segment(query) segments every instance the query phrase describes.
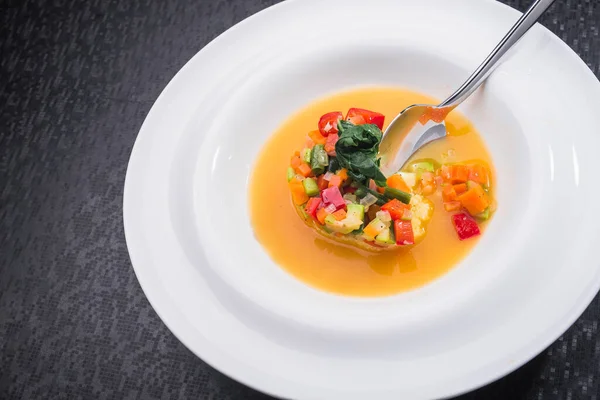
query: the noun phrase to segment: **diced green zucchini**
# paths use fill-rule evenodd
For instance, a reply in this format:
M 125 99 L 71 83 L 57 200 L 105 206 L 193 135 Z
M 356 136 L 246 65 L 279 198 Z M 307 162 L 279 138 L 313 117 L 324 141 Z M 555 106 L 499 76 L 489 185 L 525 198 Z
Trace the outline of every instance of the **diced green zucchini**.
M 490 217 L 490 209 L 489 207 L 481 213 L 476 215 L 476 218 L 483 220 L 488 220 Z
M 421 161 L 411 164 L 411 171 L 414 172 L 434 172 L 435 170 L 434 163 L 430 161 Z
M 399 172 L 399 174 L 403 179 L 406 184 L 411 188 L 415 188 L 417 181 L 417 175 L 416 173 L 406 172 Z
M 387 225 L 383 222 L 377 218 L 374 218 L 364 229 L 363 237 L 368 240 L 374 240 L 380 233 L 389 228 L 389 224 Z
M 319 195 L 320 192 L 316 181 L 312 178 L 307 178 L 302 181 L 305 191 L 308 196 L 313 197 Z
M 331 231 L 346 234 L 350 233 L 355 230 L 360 228 L 362 225 L 362 221 L 360 220 L 347 217 L 343 220 L 339 221 L 331 214 L 325 218 L 325 226 L 331 230 Z
M 311 154 L 312 152 L 310 148 L 304 148 L 302 151 L 301 156 L 302 160 L 308 164 L 312 163 L 311 162 Z
M 395 240 L 393 236 L 392 232 L 390 228 L 383 230 L 380 234 L 375 237 L 375 241 L 382 244 L 395 244 Z
M 386 187 L 384 193 L 384 195 L 388 197 L 393 199 L 397 199 L 406 204 L 409 204 L 411 199 L 411 194 L 404 192 L 394 188 Z
M 322 144 L 316 144 L 312 150 L 311 155 L 310 165 L 312 170 L 312 173 L 316 176 L 324 173 L 329 164 L 329 158 Z
M 295 172 L 293 168 L 292 167 L 288 167 L 287 172 L 287 180 L 289 183 L 294 176 L 295 176 Z
M 356 219 L 363 221 L 364 219 L 365 208 L 363 205 L 359 204 L 348 204 L 347 209 L 347 218 L 351 218 Z

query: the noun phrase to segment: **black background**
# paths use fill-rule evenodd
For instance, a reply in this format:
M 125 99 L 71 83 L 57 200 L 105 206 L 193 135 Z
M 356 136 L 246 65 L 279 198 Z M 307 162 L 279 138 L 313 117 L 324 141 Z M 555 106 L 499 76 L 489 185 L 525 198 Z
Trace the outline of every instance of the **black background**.
M 150 399 L 155 398 L 255 399 L 268 398 L 218 373 L 188 351 L 163 325 L 145 298 L 131 268 L 122 227 L 122 195 L 128 157 L 138 131 L 154 100 L 180 67 L 213 38 L 237 22 L 278 1 L 270 0 L 17 0 L 0 2 L 0 398 Z M 597 298 L 583 315 L 556 343 L 531 362 L 508 377 L 460 399 L 595 399 L 599 388 L 600 342 L 598 335 L 600 304 Z M 541 21 L 579 54 L 598 77 L 600 70 L 600 3 L 596 0 L 559 0 Z M 530 4 L 529 0 L 503 1 L 521 10 Z

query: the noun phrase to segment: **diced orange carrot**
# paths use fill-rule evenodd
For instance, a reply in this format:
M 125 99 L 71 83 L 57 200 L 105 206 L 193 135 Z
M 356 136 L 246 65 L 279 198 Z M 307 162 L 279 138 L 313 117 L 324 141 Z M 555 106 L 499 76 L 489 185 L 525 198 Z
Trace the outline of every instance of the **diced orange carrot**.
M 309 198 L 305 191 L 302 183 L 297 180 L 292 180 L 294 181 L 290 181 L 289 185 L 292 196 L 293 202 L 297 205 L 301 205 L 307 202 Z
M 461 203 L 458 201 L 451 201 L 453 202 L 448 202 L 444 203 L 444 207 L 447 212 L 452 212 L 459 211 L 461 208 Z
M 296 150 L 293 155 L 296 156 L 300 157 L 301 154 L 299 150 Z
M 328 182 L 329 181 L 325 180 L 324 175 L 320 175 L 317 179 L 317 185 L 320 191 L 324 190 L 324 189 L 328 188 Z
M 292 168 L 296 169 L 302 162 L 302 161 L 299 155 L 292 156 L 290 164 Z
M 377 186 L 376 189 L 377 192 L 381 194 L 384 194 L 385 192 L 385 188 Z
M 428 196 L 434 193 L 435 191 L 436 190 L 434 185 L 426 185 L 422 187 L 421 192 L 422 195 Z
M 312 170 L 310 166 L 306 163 L 302 162 L 296 169 L 297 172 L 301 175 L 305 177 L 307 177 L 311 174 Z
M 319 144 L 323 144 L 323 146 L 326 142 L 326 137 L 323 136 L 319 131 L 320 130 L 316 130 L 309 132 L 308 137 L 313 140 L 314 143 Z
M 337 175 L 333 175 L 330 179 L 328 185 L 328 187 L 332 187 L 335 186 L 339 188 L 341 187 L 342 183 L 342 179 L 341 177 Z
M 489 205 L 489 200 L 485 192 L 482 187 L 478 184 L 474 184 L 469 190 L 458 197 L 458 201 L 460 201 L 461 205 L 473 216 L 482 213 Z
M 465 165 L 457 164 L 452 165 L 446 165 L 442 166 L 440 170 L 440 174 L 444 181 L 454 184 L 462 183 L 466 182 L 469 178 L 469 168 Z
M 317 219 L 321 225 L 325 223 L 325 219 L 329 214 L 326 210 L 325 208 L 322 208 L 317 211 Z
M 469 177 L 469 170 L 467 166 L 458 164 L 456 165 L 452 165 L 451 168 L 451 173 L 450 182 L 454 184 L 457 183 L 463 183 L 467 181 Z
M 457 196 L 457 194 L 454 187 L 453 186 L 449 184 L 445 184 L 442 188 L 442 197 L 444 202 L 451 202 L 456 200 Z
M 407 193 L 411 193 L 411 189 L 408 186 L 403 179 L 401 175 L 395 174 L 393 175 L 392 175 L 387 179 L 387 183 L 388 187 L 396 189 Z
M 467 191 L 467 187 L 466 183 L 461 183 L 463 184 L 457 184 L 453 186 L 456 193 L 458 195 L 462 194 Z
M 340 221 L 346 218 L 347 214 L 347 212 L 343 209 L 341 209 L 336 211 L 332 214 L 336 219 L 336 220 Z
M 485 186 L 489 186 L 489 174 L 486 167 L 480 164 L 474 164 L 469 166 L 469 180 L 473 181 Z
M 337 177 L 338 175 L 342 180 L 342 182 L 345 182 L 348 178 L 348 173 L 347 169 L 343 168 L 336 173 Z

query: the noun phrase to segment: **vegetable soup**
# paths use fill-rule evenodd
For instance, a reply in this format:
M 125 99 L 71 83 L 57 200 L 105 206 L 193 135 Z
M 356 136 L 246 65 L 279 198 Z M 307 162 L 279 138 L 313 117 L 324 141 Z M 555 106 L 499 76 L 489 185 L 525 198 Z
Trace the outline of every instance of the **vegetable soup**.
M 493 191 L 494 176 L 489 154 L 474 127 L 456 111 L 446 118 L 448 136 L 420 149 L 401 171 L 385 178 L 379 169 L 378 150 L 385 124 L 406 106 L 416 103 L 436 103 L 433 99 L 403 89 L 365 88 L 336 95 L 313 103 L 289 119 L 267 142 L 256 163 L 250 183 L 250 213 L 256 237 L 277 264 L 307 284 L 334 293 L 359 296 L 382 296 L 416 288 L 438 277 L 458 263 L 476 243 L 495 210 Z

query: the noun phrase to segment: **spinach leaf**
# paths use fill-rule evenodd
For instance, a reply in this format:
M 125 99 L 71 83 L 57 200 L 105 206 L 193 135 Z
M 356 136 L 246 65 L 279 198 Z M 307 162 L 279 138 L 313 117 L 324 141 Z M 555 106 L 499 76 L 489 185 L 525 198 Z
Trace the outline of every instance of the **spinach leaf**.
M 377 126 L 372 124 L 356 125 L 346 121 L 338 121 L 339 139 L 336 144 L 337 161 L 341 167 L 348 169 L 351 177 L 358 182 L 367 185 L 368 179 L 372 179 L 380 186 L 385 186 L 386 179 L 379 168 L 379 160 L 377 157 L 379 146 L 383 135 L 381 131 Z

